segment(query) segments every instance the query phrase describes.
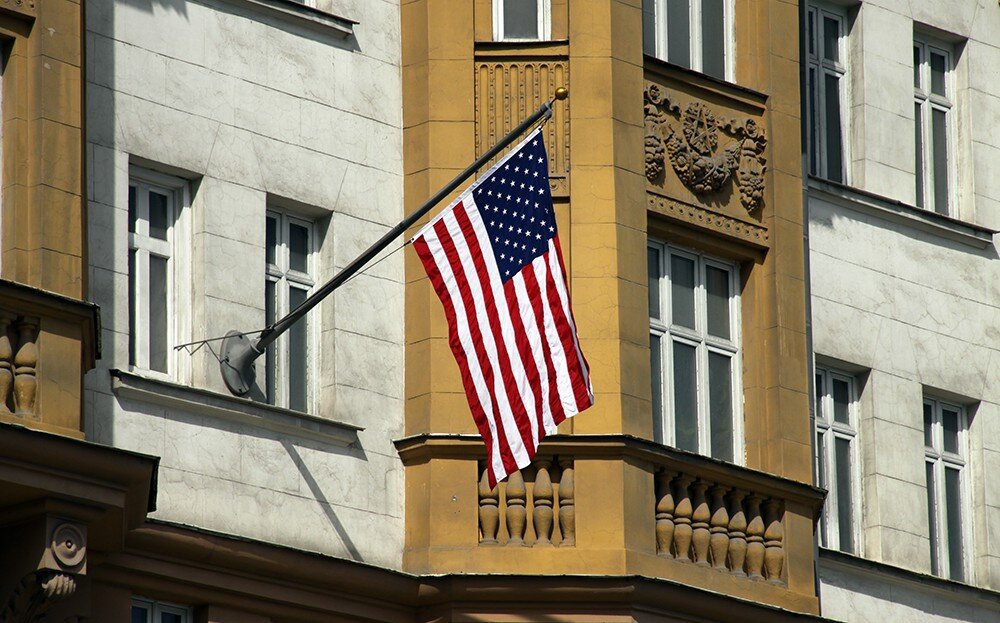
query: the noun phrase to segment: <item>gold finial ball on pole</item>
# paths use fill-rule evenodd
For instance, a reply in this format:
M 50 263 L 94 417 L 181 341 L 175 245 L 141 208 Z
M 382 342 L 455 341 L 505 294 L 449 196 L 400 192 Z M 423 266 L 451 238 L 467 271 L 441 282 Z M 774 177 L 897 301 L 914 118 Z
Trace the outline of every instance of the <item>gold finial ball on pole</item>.
M 563 100 L 567 99 L 569 94 L 568 89 L 561 86 L 556 88 L 554 92 L 554 96 L 556 100 Z

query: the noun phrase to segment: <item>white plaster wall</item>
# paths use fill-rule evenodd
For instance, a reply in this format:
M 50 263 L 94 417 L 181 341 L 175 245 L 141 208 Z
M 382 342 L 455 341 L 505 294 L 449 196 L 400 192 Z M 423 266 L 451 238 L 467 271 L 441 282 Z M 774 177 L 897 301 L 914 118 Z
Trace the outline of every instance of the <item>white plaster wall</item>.
M 157 518 L 395 567 L 400 566 L 403 537 L 403 471 L 390 440 L 403 434 L 403 264 L 400 252 L 346 285 L 312 313 L 320 323 L 316 416 L 365 427 L 354 448 L 335 447 L 119 397 L 112 393 L 108 369 L 128 370 L 127 190 L 129 162 L 144 161 L 191 179 L 190 299 L 188 340 L 221 335 L 232 328 L 251 330 L 264 326 L 264 216 L 269 201 L 279 200 L 315 221 L 320 242 L 317 282 L 322 283 L 402 217 L 402 156 L 399 5 L 391 0 L 335 0 L 322 8 L 360 22 L 348 40 L 276 19 L 230 0 L 96 0 L 87 3 L 87 127 L 89 251 L 91 298 L 102 307 L 103 357 L 87 378 L 86 414 L 88 438 L 161 457 Z M 215 359 L 204 349 L 182 365 L 174 381 L 226 394 Z

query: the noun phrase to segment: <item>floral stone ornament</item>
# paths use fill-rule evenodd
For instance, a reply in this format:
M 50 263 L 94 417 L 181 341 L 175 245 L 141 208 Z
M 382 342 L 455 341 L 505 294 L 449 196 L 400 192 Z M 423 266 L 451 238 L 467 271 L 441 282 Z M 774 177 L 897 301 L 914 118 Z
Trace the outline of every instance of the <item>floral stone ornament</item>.
M 739 189 L 742 204 L 750 214 L 759 210 L 763 202 L 766 136 L 755 120 L 748 118 L 742 121 L 719 117 L 701 102 L 692 102 L 682 111 L 679 105 L 671 100 L 660 86 L 647 85 L 644 95 L 645 133 L 645 169 L 647 180 L 655 183 L 664 173 L 666 155 L 681 182 L 695 194 L 702 195 L 718 191 L 732 178 Z M 719 132 L 733 140 L 719 149 Z M 677 132 L 669 122 L 672 117 L 680 122 L 681 132 Z

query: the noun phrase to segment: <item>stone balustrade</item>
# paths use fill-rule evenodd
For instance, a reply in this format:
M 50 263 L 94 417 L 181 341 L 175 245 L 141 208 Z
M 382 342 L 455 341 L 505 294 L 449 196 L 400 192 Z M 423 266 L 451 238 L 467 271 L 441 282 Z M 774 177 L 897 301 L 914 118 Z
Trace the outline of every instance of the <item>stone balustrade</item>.
M 480 461 L 479 510 L 480 545 L 484 546 L 539 547 L 555 546 L 570 547 L 575 545 L 575 509 L 573 459 L 546 457 L 535 461 L 529 468 L 512 474 L 495 488 L 490 490 L 485 464 Z
M 37 317 L 20 315 L 15 312 L 0 308 L 0 413 L 7 414 L 13 413 L 19 417 L 34 420 L 40 419 L 36 410 L 38 350 L 37 344 L 39 321 Z

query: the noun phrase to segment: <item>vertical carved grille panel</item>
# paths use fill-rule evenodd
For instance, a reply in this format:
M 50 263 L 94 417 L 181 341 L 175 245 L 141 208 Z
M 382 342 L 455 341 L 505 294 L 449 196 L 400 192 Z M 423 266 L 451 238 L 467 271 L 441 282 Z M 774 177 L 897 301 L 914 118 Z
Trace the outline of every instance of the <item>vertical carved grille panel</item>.
M 476 64 L 476 154 L 481 155 L 544 102 L 552 99 L 555 89 L 560 86 L 569 87 L 568 63 L 565 59 L 532 57 L 511 59 L 479 59 Z M 545 125 L 544 134 L 554 194 L 564 196 L 569 192 L 566 180 L 569 169 L 569 99 L 555 105 L 552 119 Z

